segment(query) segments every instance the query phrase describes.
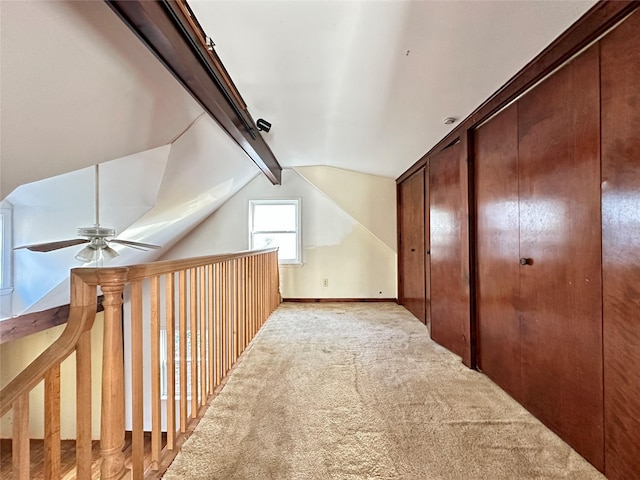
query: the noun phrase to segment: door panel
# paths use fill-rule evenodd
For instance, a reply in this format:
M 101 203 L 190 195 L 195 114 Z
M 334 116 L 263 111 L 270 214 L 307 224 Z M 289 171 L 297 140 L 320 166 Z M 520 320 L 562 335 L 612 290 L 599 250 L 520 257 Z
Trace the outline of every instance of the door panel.
M 431 316 L 431 335 L 433 340 L 453 352 L 461 356 L 465 354 L 468 341 L 466 337 L 469 321 L 468 275 L 468 265 L 463 254 L 468 248 L 468 240 L 462 237 L 466 231 L 462 223 L 466 206 L 462 204 L 463 200 L 460 161 L 460 144 L 456 144 L 430 158 L 429 192 L 430 216 Z
M 601 259 L 599 88 L 599 52 L 597 44 L 533 90 L 519 101 L 520 258 L 531 259 L 532 264 L 521 265 L 521 349 L 524 405 L 598 468 L 603 469 L 603 425 Z
M 518 144 L 517 104 L 514 104 L 477 130 L 474 135 L 477 236 L 477 296 L 479 368 L 495 382 L 517 400 L 521 401 L 520 350 L 520 328 L 518 311 L 519 281 L 519 269 Z
M 430 209 L 429 196 L 429 168 L 428 164 L 425 168 L 425 191 L 424 195 L 425 209 L 425 215 L 424 219 L 425 225 L 424 235 L 425 247 L 425 323 L 430 333 L 431 331 L 431 288 L 430 255 L 430 222 L 429 213 Z
M 425 239 L 424 235 L 425 223 L 424 218 L 425 214 L 424 197 L 425 199 L 424 170 L 420 170 L 404 181 L 399 186 L 400 216 L 400 249 L 402 284 L 402 304 L 421 321 L 425 323 Z
M 603 294 L 604 373 L 606 452 L 605 473 L 611 480 L 640 478 L 640 374 L 636 371 L 640 361 L 640 33 L 640 13 L 636 13 L 601 41 L 602 171 L 603 259 Z

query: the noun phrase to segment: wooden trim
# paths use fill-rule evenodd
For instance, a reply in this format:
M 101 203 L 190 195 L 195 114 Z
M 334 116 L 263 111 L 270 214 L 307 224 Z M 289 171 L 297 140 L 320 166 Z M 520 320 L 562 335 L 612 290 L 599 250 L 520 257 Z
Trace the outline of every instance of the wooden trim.
M 8 342 L 49 329 L 67 322 L 69 315 L 69 304 L 38 312 L 31 313 L 15 317 L 10 318 L 0 321 L 0 344 Z M 104 310 L 102 303 L 103 296 L 99 296 L 98 300 L 97 313 Z
M 107 4 L 153 53 L 184 87 L 236 142 L 273 184 L 280 184 L 282 169 L 273 153 L 258 131 L 248 111 L 237 101 L 238 93 L 230 88 L 230 78 L 224 69 L 220 69 L 202 41 L 201 34 L 186 10 L 175 0 L 146 1 L 134 0 L 105 0 Z
M 394 303 L 398 303 L 398 300 L 395 298 L 283 298 L 281 302 L 298 303 L 334 303 L 338 302 L 342 303 L 353 302 L 368 303 L 366 302 L 375 303 L 379 303 L 383 302 L 386 303 L 390 302 Z
M 478 325 L 477 306 L 478 302 L 477 291 L 478 282 L 477 265 L 477 211 L 476 194 L 475 171 L 475 138 L 474 131 L 467 131 L 466 141 L 468 195 L 468 212 L 469 216 L 468 227 L 469 261 L 468 272 L 469 284 L 470 320 L 469 331 L 470 335 L 469 346 L 469 367 L 475 369 L 478 367 L 478 338 L 479 334 Z
M 69 304 L 47 310 L 23 315 L 7 319 L 0 321 L 0 344 L 15 340 L 59 325 L 66 323 L 69 315 Z
M 444 149 L 467 131 L 474 128 L 504 107 L 563 64 L 580 51 L 640 6 L 640 2 L 631 0 L 610 1 L 602 0 L 595 5 L 521 70 L 475 110 L 453 130 L 407 170 L 397 178 L 396 182 L 400 183 L 424 166 L 427 162 L 429 157 Z
M 396 210 L 397 252 L 396 258 L 397 268 L 397 303 L 402 305 L 404 302 L 404 266 L 402 256 L 403 247 L 402 230 L 403 226 L 401 216 L 403 207 L 401 199 L 401 187 L 400 183 L 396 183 Z
M 462 240 L 466 242 L 467 248 L 463 250 L 463 264 L 466 271 L 464 275 L 467 279 L 465 287 L 467 296 L 469 321 L 465 326 L 465 342 L 462 358 L 463 364 L 470 368 L 475 368 L 477 362 L 475 344 L 476 346 L 476 336 L 475 289 L 475 277 L 473 273 L 475 269 L 475 212 L 472 207 L 475 203 L 473 196 L 474 191 L 473 184 L 473 143 L 472 131 L 468 130 L 461 136 L 460 162 L 461 180 L 461 203 L 466 209 L 466 222 L 461 222 L 466 232 L 462 233 Z

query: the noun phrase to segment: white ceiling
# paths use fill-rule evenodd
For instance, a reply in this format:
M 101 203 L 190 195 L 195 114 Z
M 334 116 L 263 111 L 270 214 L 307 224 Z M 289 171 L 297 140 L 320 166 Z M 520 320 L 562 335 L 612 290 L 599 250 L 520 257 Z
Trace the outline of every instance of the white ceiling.
M 334 1 L 322 0 L 250 1 L 189 0 L 189 4 L 206 32 L 216 42 L 216 49 L 255 118 L 263 117 L 274 124 L 271 132 L 264 135 L 282 166 L 327 165 L 396 178 L 454 128 L 443 124 L 445 117 L 464 118 L 468 115 L 593 5 L 595 1 Z
M 265 137 L 283 167 L 327 165 L 396 178 L 452 129 L 442 123 L 446 116 L 464 118 L 593 5 L 595 1 L 536 1 L 282 0 L 190 0 L 190 5 L 207 33 L 215 40 L 218 52 L 256 119 L 262 116 L 274 125 Z M 0 198 L 4 198 L 17 186 L 167 144 L 177 137 L 201 114 L 203 110 L 102 1 L 0 1 L 1 89 Z
M 190 0 L 191 5 L 256 119 L 263 117 L 274 124 L 270 133 L 263 134 L 283 167 L 325 165 L 396 178 L 451 130 L 441 122 L 447 116 L 463 119 L 594 4 L 594 0 L 567 2 L 487 2 L 259 0 Z M 91 176 L 77 170 L 116 159 L 101 201 L 105 221 L 125 238 L 170 247 L 259 173 L 257 168 L 111 10 L 102 1 L 0 1 L 0 200 L 14 203 L 14 245 L 73 238 L 76 227 L 92 223 Z M 76 263 L 73 249 L 64 249 L 44 257 L 36 252 L 20 251 L 14 268 L 14 313 L 66 303 L 56 295 L 40 296 L 46 291 L 69 293 L 61 280 Z M 117 262 L 135 263 L 163 253 L 124 249 Z M 133 159 L 160 158 L 153 165 L 138 169 Z M 40 294 L 30 286 L 43 275 L 50 275 Z
M 191 97 L 103 1 L 14 1 L 0 0 L 0 100 L 1 141 L 0 145 L 1 199 L 18 186 L 168 144 L 187 128 L 202 112 L 200 105 Z

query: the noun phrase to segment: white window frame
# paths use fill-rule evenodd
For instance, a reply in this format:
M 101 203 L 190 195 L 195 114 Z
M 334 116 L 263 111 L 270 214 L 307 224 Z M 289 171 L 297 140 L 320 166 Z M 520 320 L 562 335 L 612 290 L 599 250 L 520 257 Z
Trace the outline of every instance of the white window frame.
M 249 225 L 248 229 L 249 237 L 249 249 L 255 250 L 253 240 L 254 234 L 261 233 L 296 233 L 296 259 L 279 259 L 278 262 L 283 265 L 302 265 L 302 245 L 301 198 L 297 198 L 262 199 L 253 199 L 249 200 Z M 296 229 L 293 231 L 253 231 L 253 225 L 254 207 L 257 205 L 294 205 L 296 209 Z
M 191 367 L 192 363 L 191 356 L 191 330 L 186 330 L 186 363 L 185 368 L 181 369 L 180 360 L 180 331 L 176 329 L 174 335 L 174 351 L 175 381 L 174 390 L 176 399 L 179 399 L 181 395 L 180 388 L 180 376 L 181 372 L 186 372 L 187 400 L 191 400 L 192 396 L 191 385 Z M 160 350 L 159 354 L 160 360 L 160 388 L 161 400 L 168 400 L 168 368 L 167 345 L 167 331 L 166 326 L 161 326 L 160 331 Z M 201 347 L 200 340 L 200 331 L 197 334 L 197 357 L 198 373 L 200 373 L 202 367 L 200 359 L 200 351 Z M 200 377 L 198 374 L 198 384 L 200 384 Z M 208 358 L 208 349 L 207 347 L 206 358 Z M 199 385 L 200 389 L 204 387 Z
M 4 202 L 0 207 L 0 254 L 2 257 L 0 263 L 0 295 L 7 295 L 13 292 L 12 278 L 12 262 L 13 258 L 12 251 L 12 208 Z

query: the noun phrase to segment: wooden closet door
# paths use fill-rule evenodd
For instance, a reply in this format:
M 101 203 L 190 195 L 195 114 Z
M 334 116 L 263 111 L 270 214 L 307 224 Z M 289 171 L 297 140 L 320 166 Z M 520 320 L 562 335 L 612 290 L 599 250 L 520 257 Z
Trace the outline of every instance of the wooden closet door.
M 603 406 L 600 169 L 599 74 L 599 50 L 597 44 L 518 101 L 520 209 L 520 257 L 531 264 L 521 265 L 521 348 L 524 406 L 565 440 L 599 469 L 603 469 Z
M 492 380 L 517 400 L 521 401 L 520 348 L 520 323 L 518 311 L 518 303 L 520 283 L 519 245 L 518 138 L 517 105 L 515 103 L 475 131 L 474 140 L 477 235 L 476 239 L 477 257 L 477 283 L 478 367 Z
M 640 363 L 640 12 L 636 12 L 615 30 L 601 41 L 602 171 L 603 259 L 603 307 L 605 414 L 606 449 L 605 454 L 605 474 L 612 480 L 640 479 L 640 375 L 637 370 Z
M 463 253 L 468 251 L 468 240 L 465 226 L 467 206 L 463 201 L 467 199 L 467 192 L 461 174 L 461 151 L 460 144 L 456 144 L 430 158 L 429 190 L 430 218 L 431 314 L 431 337 L 436 342 L 465 359 L 468 355 L 469 296 L 468 259 Z
M 426 319 L 425 314 L 426 295 L 425 290 L 425 239 L 424 235 L 425 229 L 425 179 L 424 168 L 414 174 L 399 185 L 400 250 L 400 263 L 402 291 L 401 296 L 401 303 L 414 315 L 424 323 Z
M 424 220 L 424 225 L 425 259 L 425 323 L 430 334 L 431 330 L 431 278 L 430 255 L 430 208 L 429 191 L 430 187 L 429 182 L 429 166 L 427 165 L 424 170 L 424 181 L 425 185 L 424 200 L 425 215 Z

